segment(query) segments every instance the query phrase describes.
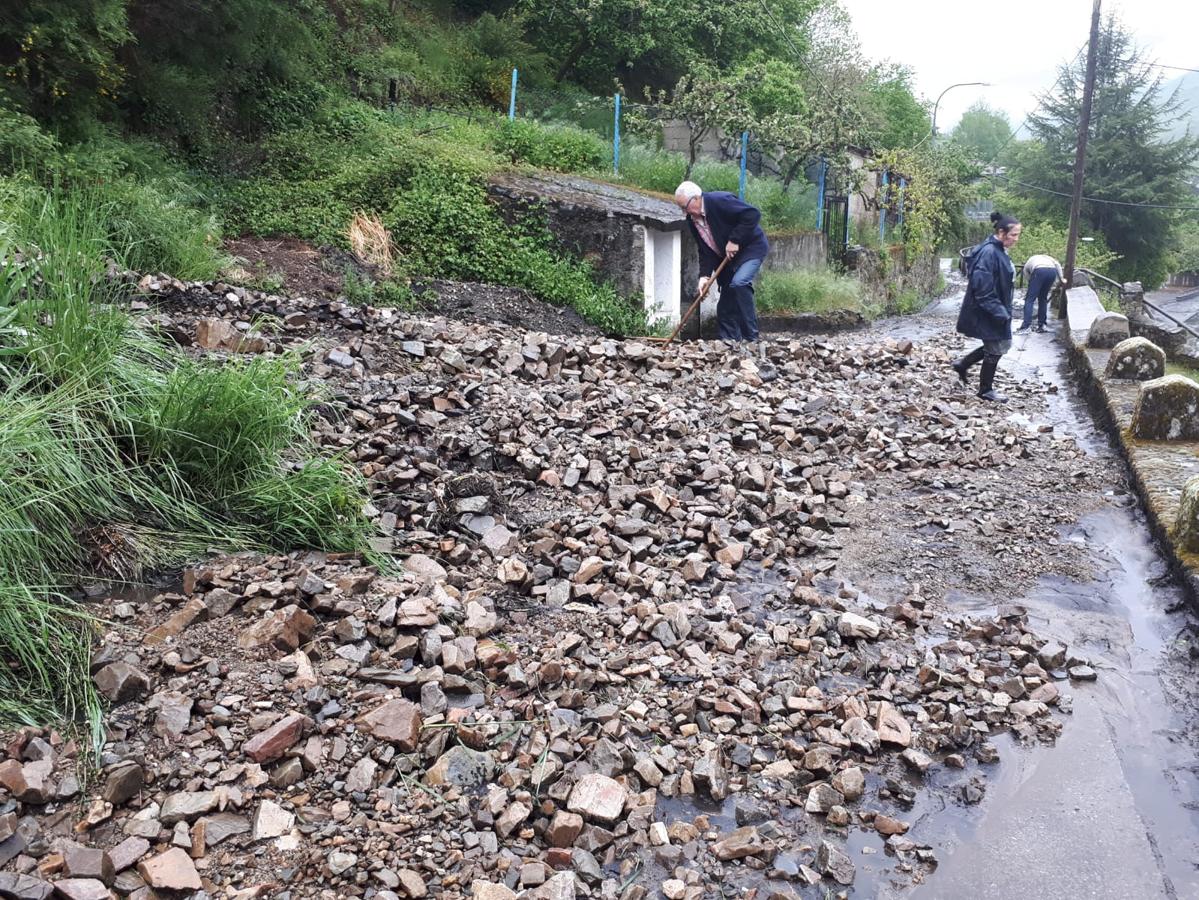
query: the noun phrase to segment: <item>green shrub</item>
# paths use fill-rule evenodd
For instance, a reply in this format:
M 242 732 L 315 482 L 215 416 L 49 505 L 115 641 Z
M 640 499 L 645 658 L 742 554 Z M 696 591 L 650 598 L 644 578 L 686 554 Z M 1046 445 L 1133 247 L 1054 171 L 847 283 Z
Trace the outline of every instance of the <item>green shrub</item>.
M 891 311 L 900 315 L 907 315 L 920 311 L 924 305 L 917 290 L 913 288 L 907 288 L 897 294 L 891 305 Z
M 598 169 L 611 163 L 611 146 L 592 133 L 569 126 L 543 126 L 528 120 L 517 119 L 503 122 L 497 132 L 494 143 L 495 150 L 513 163 L 522 162 L 541 168 L 567 172 L 583 172 Z
M 477 179 L 449 165 L 423 172 L 397 197 L 385 220 L 412 273 L 467 280 L 487 281 L 526 288 L 551 304 L 569 307 L 610 334 L 643 334 L 646 326 L 644 313 L 620 297 L 609 284 L 597 284 L 591 265 L 565 257 L 555 250 L 544 224 L 530 219 L 520 226 L 508 226 L 486 198 L 486 190 Z
M 35 119 L 26 114 L 6 107 L 0 94 L 0 173 L 30 166 L 42 166 L 54 159 L 60 150 L 56 139 L 44 130 Z
M 746 201 L 761 209 L 763 227 L 770 232 L 790 232 L 812 230 L 816 227 L 816 187 L 805 182 L 795 183 L 785 190 L 781 181 L 771 178 L 750 177 L 747 181 Z
M 1065 225 L 1044 221 L 1029 221 L 1024 223 L 1019 241 L 1011 250 L 1011 257 L 1015 266 L 1020 269 L 1031 255 L 1047 254 L 1064 263 L 1068 236 Z M 1094 236 L 1093 240 L 1078 242 L 1076 265 L 1108 275 L 1115 260 L 1119 258 L 1117 254 L 1109 250 L 1101 234 Z
M 765 313 L 785 312 L 820 313 L 843 309 L 862 312 L 861 285 L 855 277 L 836 274 L 826 269 L 802 270 L 765 271 L 756 290 L 756 302 L 759 310 Z
M 728 162 L 718 162 L 711 160 L 699 160 L 693 167 L 690 179 L 700 185 L 704 191 L 723 191 L 736 194 L 739 190 L 740 172 L 738 164 Z
M 347 267 L 344 272 L 342 287 L 346 300 L 355 305 L 369 305 L 379 307 L 390 307 L 408 310 L 416 309 L 420 304 L 406 281 L 394 277 L 377 280 Z

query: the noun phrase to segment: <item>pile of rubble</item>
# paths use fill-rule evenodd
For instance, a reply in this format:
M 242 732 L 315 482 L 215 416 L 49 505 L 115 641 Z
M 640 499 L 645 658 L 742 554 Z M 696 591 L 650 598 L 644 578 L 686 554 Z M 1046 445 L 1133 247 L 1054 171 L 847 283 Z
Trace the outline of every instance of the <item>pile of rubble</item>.
M 196 564 L 170 592 L 105 599 L 106 630 L 93 662 L 95 683 L 112 704 L 99 757 L 89 760 L 76 740 L 29 727 L 9 736 L 0 764 L 0 897 L 507 897 L 702 898 L 717 884 L 787 897 L 819 884 L 844 891 L 856 878 L 846 838 L 853 829 L 878 833 L 898 872 L 928 872 L 937 858 L 904 817 L 929 771 L 957 770 L 956 802 L 981 800 L 998 731 L 1051 741 L 1069 704 L 1062 682 L 1096 677 L 1086 661 L 1033 634 L 1019 605 L 1000 605 L 990 618 L 961 618 L 913 584 L 901 596 L 877 600 L 837 574 L 845 536 L 867 526 L 888 473 L 981 472 L 1069 464 L 1054 436 L 993 415 L 944 379 L 945 348 L 849 338 L 771 343 L 761 354 L 731 353 L 720 344 L 673 346 L 538 334 L 251 294 L 231 287 L 160 283 L 136 309 L 179 339 L 245 353 L 303 347 L 306 376 L 330 385 L 314 433 L 368 476 L 382 557 L 241 554 Z M 271 336 L 250 327 L 265 315 L 280 328 Z

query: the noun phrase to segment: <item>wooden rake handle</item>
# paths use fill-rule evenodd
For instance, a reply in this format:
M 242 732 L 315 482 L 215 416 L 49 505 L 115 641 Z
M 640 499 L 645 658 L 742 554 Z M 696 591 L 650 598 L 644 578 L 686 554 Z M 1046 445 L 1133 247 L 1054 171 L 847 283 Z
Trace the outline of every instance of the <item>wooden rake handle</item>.
M 698 290 L 697 295 L 669 337 L 665 339 L 664 346 L 670 344 L 679 334 L 691 316 L 699 307 L 702 301 L 725 267 L 732 258 L 726 255 L 715 271 L 705 284 L 702 289 Z

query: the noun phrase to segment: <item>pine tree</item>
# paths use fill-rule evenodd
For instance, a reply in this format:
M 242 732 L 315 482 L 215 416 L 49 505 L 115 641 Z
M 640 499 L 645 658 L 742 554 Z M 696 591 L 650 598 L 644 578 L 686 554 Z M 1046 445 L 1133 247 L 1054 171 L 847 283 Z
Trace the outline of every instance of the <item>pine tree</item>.
M 1199 154 L 1199 138 L 1166 139 L 1171 121 L 1180 109 L 1178 94 L 1163 95 L 1162 80 L 1118 18 L 1108 17 L 1102 26 L 1096 60 L 1096 82 L 1088 137 L 1084 197 L 1145 205 L 1131 206 L 1083 201 L 1082 227 L 1101 233 L 1111 249 L 1123 257 L 1111 267 L 1114 278 L 1142 281 L 1149 288 L 1157 287 L 1167 276 L 1178 212 L 1157 207 L 1191 203 L 1187 182 Z M 1085 53 L 1061 70 L 1056 91 L 1042 99 L 1040 110 L 1029 116 L 1028 125 L 1035 140 L 1022 147 L 1013 166 L 1013 178 L 1059 192 L 1060 197 L 1013 184 L 1012 189 L 1028 197 L 1031 208 L 1047 218 L 1066 219 L 1085 76 Z

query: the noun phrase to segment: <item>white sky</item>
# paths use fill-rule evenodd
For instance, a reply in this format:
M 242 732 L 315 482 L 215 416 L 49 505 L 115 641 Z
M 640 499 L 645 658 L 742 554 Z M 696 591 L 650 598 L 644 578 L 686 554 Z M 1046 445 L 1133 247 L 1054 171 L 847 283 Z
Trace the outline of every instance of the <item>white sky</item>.
M 1058 66 L 1073 58 L 1088 37 L 1093 0 L 1001 0 L 987 4 L 965 0 L 840 0 L 842 7 L 851 15 L 865 55 L 876 62 L 886 59 L 909 66 L 914 71 L 916 92 L 932 103 L 947 86 L 959 82 L 991 82 L 992 87 L 956 87 L 945 94 L 937 110 L 937 132 L 949 132 L 966 109 L 980 98 L 1006 113 L 1015 128 L 1037 104 L 1036 96 L 1055 85 Z M 1199 69 L 1199 4 L 1192 0 L 1102 0 L 1102 14 L 1117 13 L 1153 62 Z M 1165 69 L 1161 72 L 1167 81 L 1186 73 Z

